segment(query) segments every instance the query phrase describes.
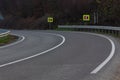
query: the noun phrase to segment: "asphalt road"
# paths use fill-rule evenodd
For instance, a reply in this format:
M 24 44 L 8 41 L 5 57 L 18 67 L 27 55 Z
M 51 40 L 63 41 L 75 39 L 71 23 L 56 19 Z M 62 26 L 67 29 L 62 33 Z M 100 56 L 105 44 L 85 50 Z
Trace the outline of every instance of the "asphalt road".
M 13 31 L 11 32 L 20 35 L 25 36 L 26 38 L 23 42 L 4 48 L 0 49 L 0 65 L 14 61 L 28 57 L 39 53 L 49 49 L 61 43 L 64 40 L 59 36 L 57 36 L 52 34 L 48 34 L 47 32 L 56 34 L 60 34 L 64 36 L 66 40 L 63 45 L 62 45 L 55 49 L 39 56 L 23 61 L 13 64 L 6 66 L 0 68 L 0 80 L 82 80 L 86 78 L 87 76 L 92 75 L 91 72 L 108 57 L 110 53 L 112 47 L 109 41 L 106 39 L 99 36 L 83 33 L 64 32 L 48 31 L 27 31 L 23 30 L 25 31 Z

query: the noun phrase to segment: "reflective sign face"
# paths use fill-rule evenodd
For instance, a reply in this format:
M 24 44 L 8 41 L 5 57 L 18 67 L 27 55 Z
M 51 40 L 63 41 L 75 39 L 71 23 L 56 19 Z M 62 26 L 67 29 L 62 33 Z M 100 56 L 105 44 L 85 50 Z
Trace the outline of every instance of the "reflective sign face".
M 53 22 L 53 17 L 48 17 L 48 22 L 51 23 Z
M 90 21 L 90 15 L 83 15 L 83 21 Z

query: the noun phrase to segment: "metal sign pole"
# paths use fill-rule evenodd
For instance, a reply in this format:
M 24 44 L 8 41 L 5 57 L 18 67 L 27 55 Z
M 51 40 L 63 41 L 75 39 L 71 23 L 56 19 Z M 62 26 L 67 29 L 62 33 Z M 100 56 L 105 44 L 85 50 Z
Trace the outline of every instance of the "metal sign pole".
M 95 25 L 97 21 L 96 20 L 96 13 L 94 11 L 94 23 Z
M 50 30 L 51 28 L 51 23 L 53 23 L 53 17 L 48 17 L 47 22 L 48 20 L 49 25 L 48 26 Z

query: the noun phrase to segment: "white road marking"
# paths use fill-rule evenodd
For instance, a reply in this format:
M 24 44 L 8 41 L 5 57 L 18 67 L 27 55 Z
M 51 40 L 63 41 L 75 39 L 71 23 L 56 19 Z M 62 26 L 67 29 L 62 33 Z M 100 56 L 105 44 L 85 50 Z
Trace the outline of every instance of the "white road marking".
M 42 52 L 35 55 L 30 56 L 25 58 L 14 61 L 4 64 L 0 65 L 0 68 L 13 64 L 23 61 L 33 58 L 46 53 L 55 49 L 62 45 L 63 45 L 63 44 L 65 41 L 65 37 L 61 35 L 57 34 L 48 33 L 46 34 L 50 34 L 58 36 L 62 38 L 62 42 L 54 47 Z
M 95 74 L 101 70 L 107 63 L 111 60 L 115 53 L 115 45 L 113 41 L 108 37 L 100 34 L 91 33 L 85 32 L 72 32 L 75 33 L 82 33 L 94 35 L 102 37 L 110 41 L 110 42 L 112 46 L 112 48 L 110 54 L 105 60 L 106 61 L 104 61 L 96 68 L 91 72 L 91 74 Z M 63 40 L 61 43 L 56 46 L 52 48 L 37 54 L 26 58 L 21 59 L 11 62 L 1 65 L 0 64 L 0 68 L 5 66 L 13 64 L 26 60 L 30 59 L 43 54 L 53 50 L 57 48 L 62 45 L 65 41 L 65 37 L 61 35 L 57 34 L 48 33 L 48 34 L 57 35 L 55 36 L 60 36 Z M 20 40 L 20 42 L 21 42 L 21 41 Z
M 11 35 L 15 35 L 20 37 L 23 38 L 17 41 L 4 46 L 1 46 L 0 49 L 12 46 L 17 44 L 25 40 L 25 37 L 23 36 L 18 35 L 14 34 Z
M 100 34 L 93 33 L 85 32 L 72 32 L 75 33 L 81 33 L 94 35 L 102 37 L 106 39 L 111 43 L 112 47 L 110 54 L 98 67 L 93 70 L 90 74 L 95 74 L 99 72 L 107 63 L 111 60 L 115 53 L 115 45 L 113 41 L 108 37 L 104 35 Z
M 91 72 L 91 74 L 95 74 L 101 70 L 107 63 L 111 60 L 115 53 L 115 45 L 113 41 L 108 37 L 100 34 L 95 34 L 93 35 L 97 35 L 101 37 L 105 38 L 110 41 L 110 42 L 112 46 L 112 48 L 110 54 L 105 60 L 106 61 L 104 61 L 96 68 Z
M 1 33 L 0 36 L 1 37 L 7 36 L 10 32 L 11 31 L 6 31 L 8 32 Z
M 10 33 L 10 31 L 6 31 L 8 32 L 1 33 L 0 35 L 2 35 Z

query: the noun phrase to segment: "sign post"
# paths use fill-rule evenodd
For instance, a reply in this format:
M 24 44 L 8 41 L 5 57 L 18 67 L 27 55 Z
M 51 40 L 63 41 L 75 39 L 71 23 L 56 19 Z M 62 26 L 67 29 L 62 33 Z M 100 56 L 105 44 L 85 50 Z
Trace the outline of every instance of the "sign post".
M 48 17 L 47 22 L 49 23 L 49 27 L 51 30 L 51 23 L 55 22 L 54 21 L 53 17 Z

